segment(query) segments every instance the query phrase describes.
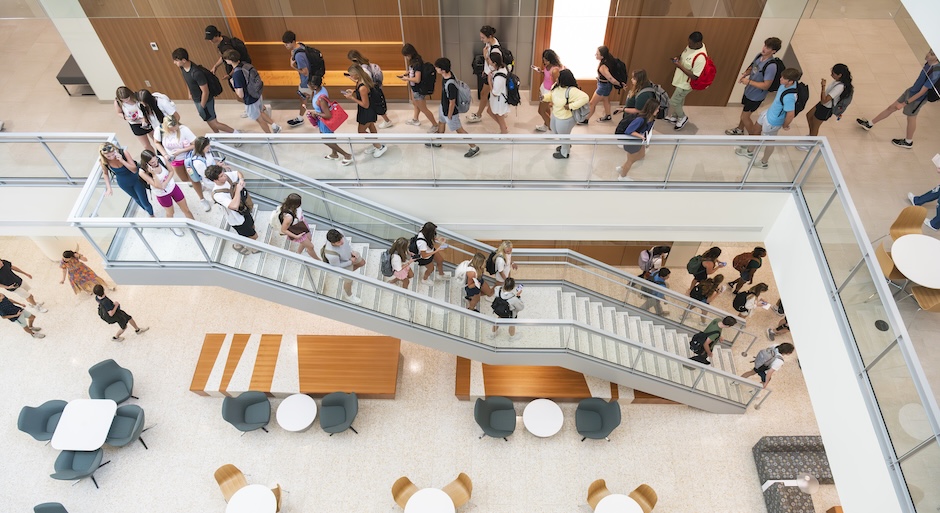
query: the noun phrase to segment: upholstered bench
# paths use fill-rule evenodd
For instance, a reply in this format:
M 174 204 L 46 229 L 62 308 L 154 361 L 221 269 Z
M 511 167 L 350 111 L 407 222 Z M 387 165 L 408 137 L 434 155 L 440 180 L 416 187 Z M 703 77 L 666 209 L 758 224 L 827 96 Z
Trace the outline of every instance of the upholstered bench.
M 768 513 L 815 513 L 813 502 L 811 496 L 802 492 L 798 487 L 792 486 L 786 486 L 781 483 L 773 483 L 763 494 Z
M 793 480 L 798 475 L 805 472 L 812 474 L 822 484 L 835 484 L 820 436 L 766 436 L 761 438 L 752 450 L 757 468 L 759 480 L 762 484 L 769 480 Z

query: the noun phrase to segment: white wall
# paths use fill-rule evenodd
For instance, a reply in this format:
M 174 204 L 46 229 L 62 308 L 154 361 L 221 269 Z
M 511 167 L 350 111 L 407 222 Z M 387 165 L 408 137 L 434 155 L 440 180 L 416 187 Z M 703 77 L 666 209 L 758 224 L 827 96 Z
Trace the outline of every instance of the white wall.
M 935 0 L 902 0 L 902 3 L 928 43 L 935 52 L 940 52 L 940 4 Z

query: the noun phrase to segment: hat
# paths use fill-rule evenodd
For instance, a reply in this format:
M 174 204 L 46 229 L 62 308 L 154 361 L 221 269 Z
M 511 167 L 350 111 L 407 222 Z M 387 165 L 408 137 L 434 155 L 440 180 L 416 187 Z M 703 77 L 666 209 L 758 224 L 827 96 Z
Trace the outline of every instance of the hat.
M 205 39 L 210 40 L 216 37 L 221 35 L 221 34 L 217 27 L 213 25 L 208 25 L 205 30 Z

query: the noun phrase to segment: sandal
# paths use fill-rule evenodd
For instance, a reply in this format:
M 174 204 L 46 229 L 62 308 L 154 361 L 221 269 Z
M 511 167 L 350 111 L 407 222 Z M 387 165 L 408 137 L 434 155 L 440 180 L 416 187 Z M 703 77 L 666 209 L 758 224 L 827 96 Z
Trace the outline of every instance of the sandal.
M 598 122 L 608 122 L 612 120 L 612 116 L 611 115 L 607 115 L 598 119 Z
M 255 254 L 260 253 L 260 250 L 246 247 L 247 254 L 251 255 Z
M 247 255 L 249 254 L 247 248 L 239 244 L 233 244 L 232 247 L 235 251 L 243 255 Z

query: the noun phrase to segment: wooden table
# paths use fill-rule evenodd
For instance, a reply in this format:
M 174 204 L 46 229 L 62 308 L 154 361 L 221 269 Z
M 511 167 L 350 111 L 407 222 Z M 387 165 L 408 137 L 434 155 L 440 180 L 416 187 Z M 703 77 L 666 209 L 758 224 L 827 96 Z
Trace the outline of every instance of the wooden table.
M 940 289 L 940 240 L 921 234 L 909 234 L 898 238 L 894 243 L 891 249 L 891 256 L 896 266 L 907 278 L 921 286 L 934 289 Z
M 242 488 L 235 492 L 227 504 L 225 511 L 227 513 L 275 513 L 277 508 L 277 502 L 273 492 L 266 486 L 257 484 L 253 484 Z
M 619 494 L 612 494 L 601 499 L 598 503 L 594 513 L 643 513 L 641 506 L 633 499 L 627 495 Z
M 537 399 L 527 404 L 523 413 L 523 423 L 528 431 L 538 437 L 549 437 L 557 433 L 562 427 L 564 418 L 561 408 L 554 402 L 548 399 Z
M 107 399 L 74 399 L 67 404 L 62 413 L 51 440 L 52 448 L 59 450 L 86 451 L 95 451 L 103 446 L 113 421 L 117 406 L 114 400 Z
M 305 430 L 312 424 L 316 417 L 317 413 L 317 405 L 315 400 L 307 394 L 293 394 L 284 399 L 279 405 L 277 409 L 276 416 L 277 423 L 284 429 L 288 431 L 297 432 Z
M 456 509 L 453 500 L 443 490 L 435 488 L 424 488 L 415 493 L 408 501 L 404 509 L 404 513 L 455 513 Z

